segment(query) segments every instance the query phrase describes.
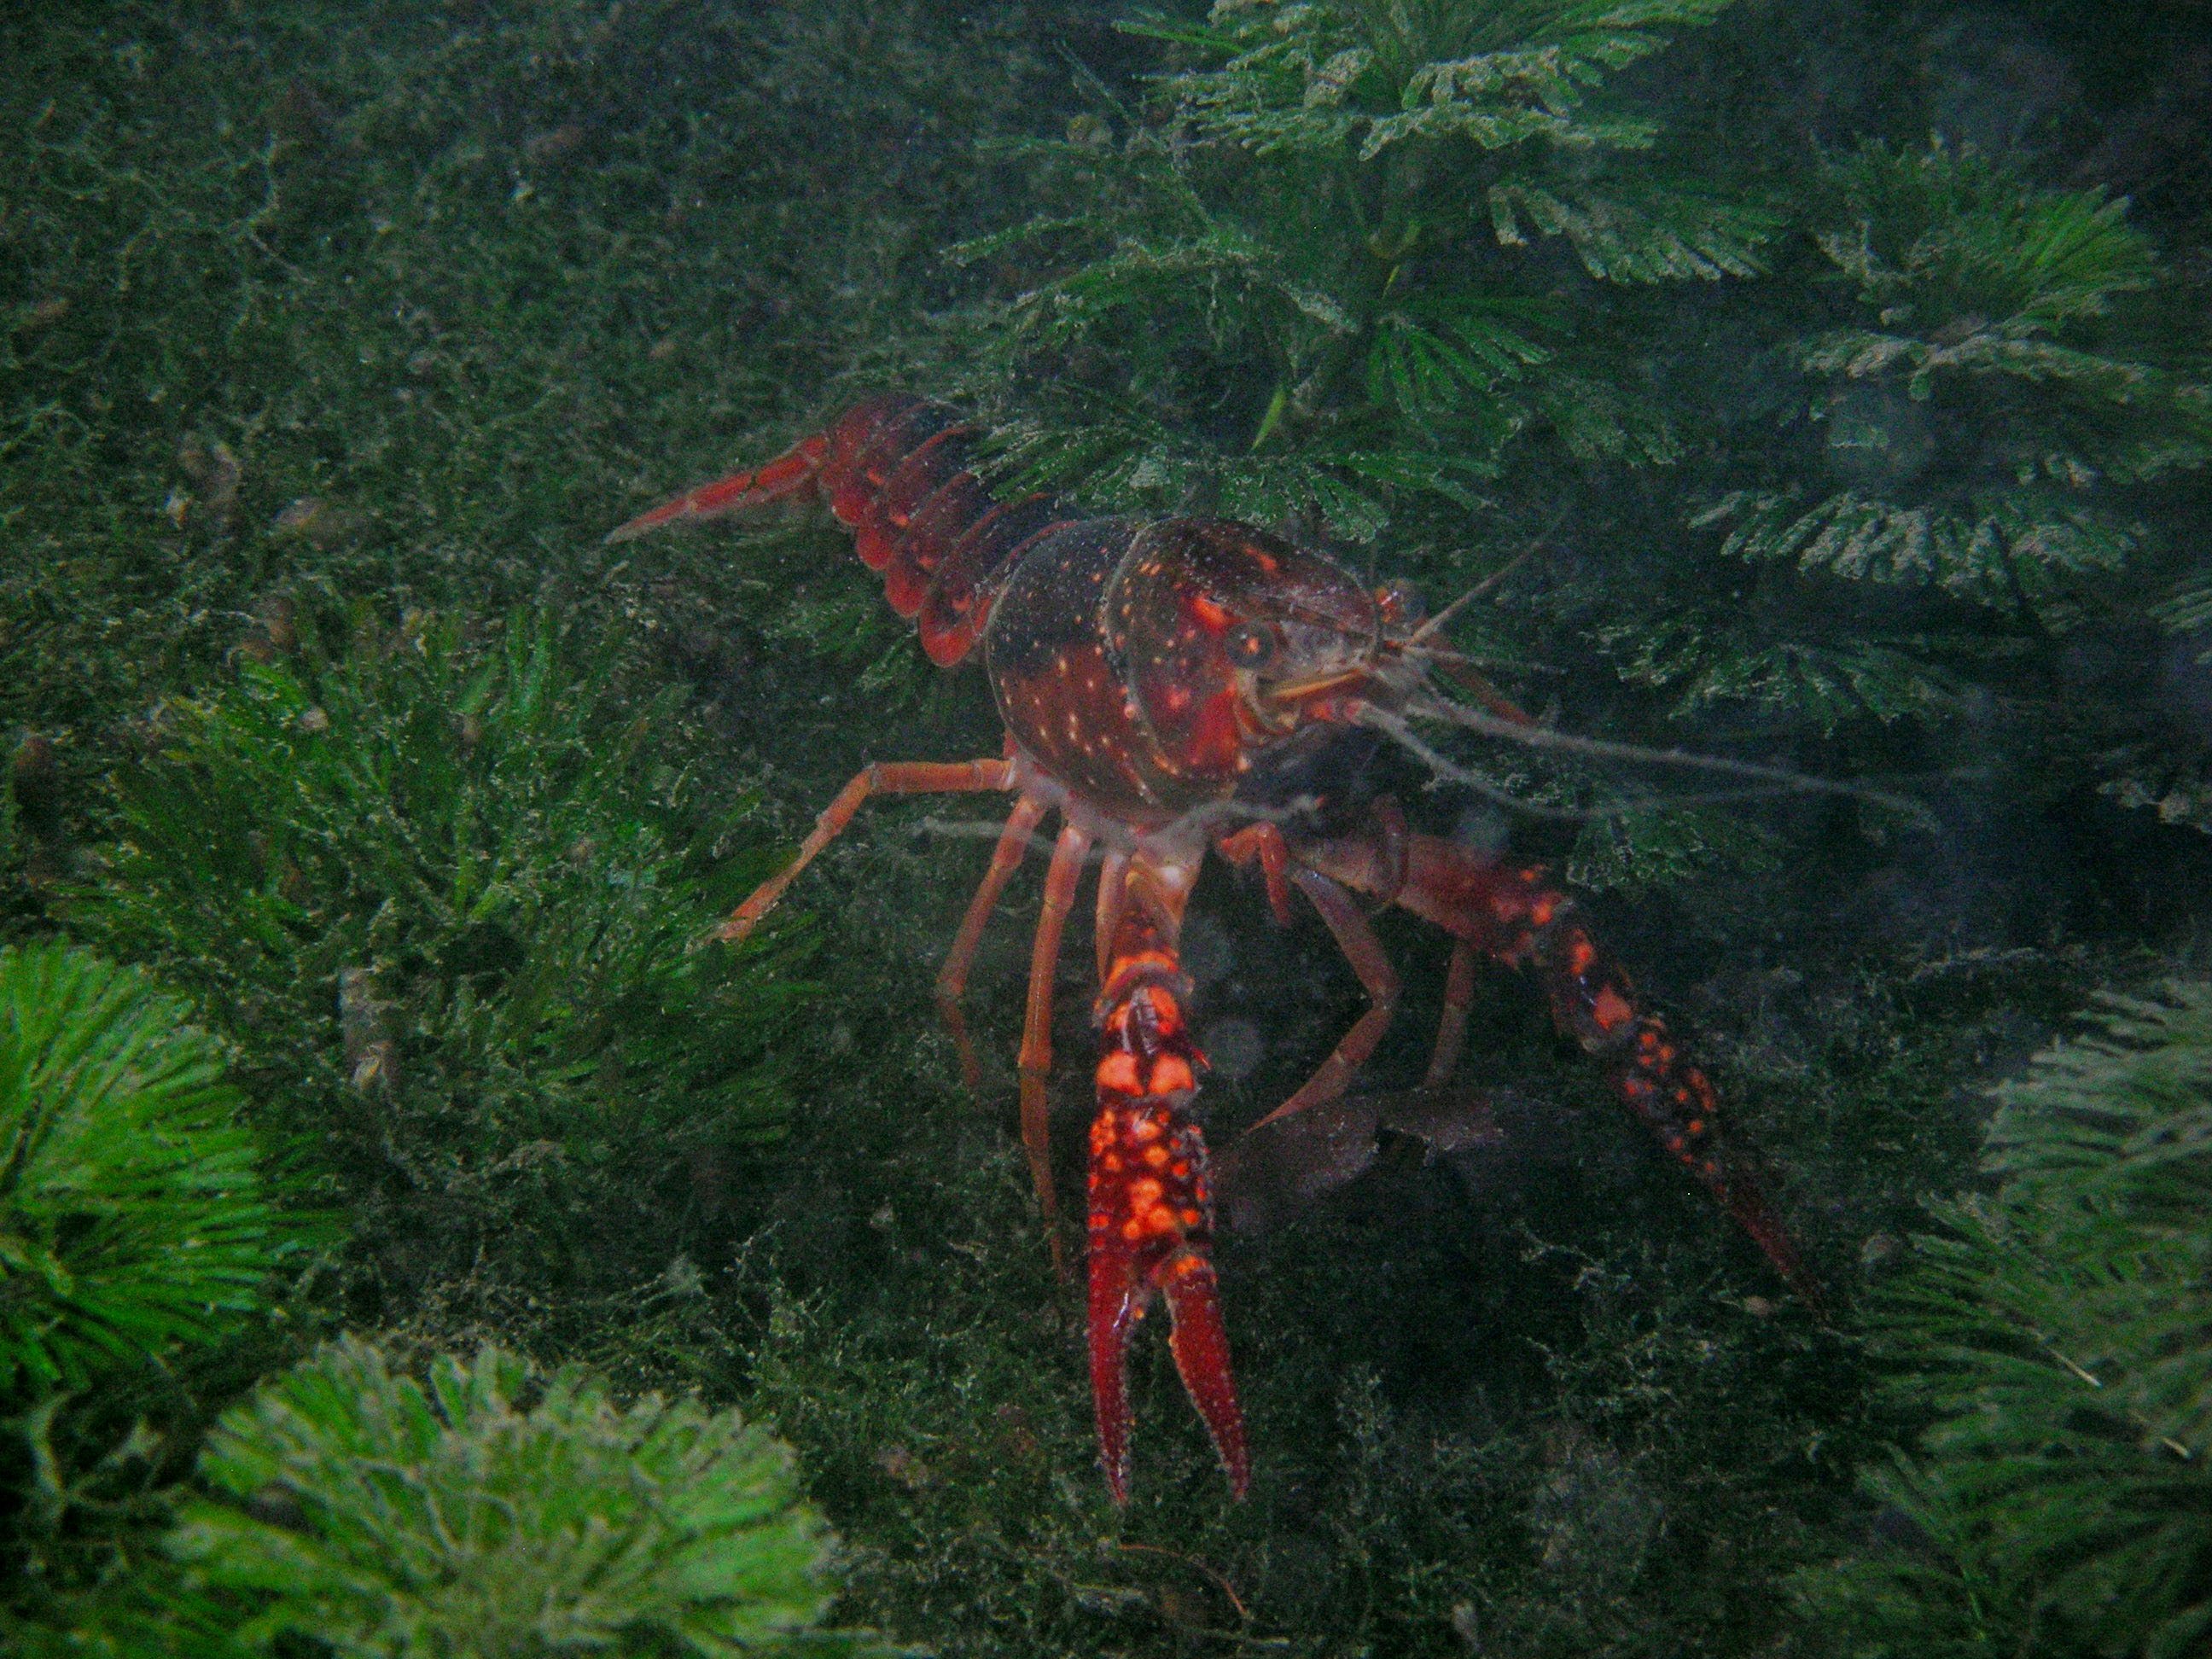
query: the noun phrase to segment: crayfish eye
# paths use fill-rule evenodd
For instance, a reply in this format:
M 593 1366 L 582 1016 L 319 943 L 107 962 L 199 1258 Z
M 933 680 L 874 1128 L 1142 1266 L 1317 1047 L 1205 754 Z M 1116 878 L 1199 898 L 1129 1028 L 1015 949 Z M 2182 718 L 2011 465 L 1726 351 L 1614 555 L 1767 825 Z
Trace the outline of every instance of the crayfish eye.
M 1248 623 L 1238 624 L 1228 629 L 1224 636 L 1224 644 L 1231 662 L 1240 668 L 1255 670 L 1265 667 L 1276 654 L 1277 642 L 1274 629 L 1263 624 Z
M 1409 582 L 1398 579 L 1387 583 L 1376 589 L 1373 596 L 1382 619 L 1388 626 L 1404 628 L 1417 625 L 1425 619 L 1426 609 L 1420 592 Z

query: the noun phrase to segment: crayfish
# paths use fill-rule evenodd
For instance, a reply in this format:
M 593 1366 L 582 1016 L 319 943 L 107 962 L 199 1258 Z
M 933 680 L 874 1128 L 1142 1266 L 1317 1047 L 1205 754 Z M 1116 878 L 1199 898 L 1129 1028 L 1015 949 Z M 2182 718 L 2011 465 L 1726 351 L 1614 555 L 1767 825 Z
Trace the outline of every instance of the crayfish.
M 980 648 L 1006 735 L 1003 755 L 951 763 L 883 762 L 864 768 L 831 802 L 789 864 L 744 902 L 716 933 L 742 940 L 872 794 L 1003 791 L 1013 805 L 935 986 L 971 1091 L 981 1075 L 959 1006 L 986 922 L 1043 819 L 1059 814 L 1031 959 L 1018 1070 L 1022 1135 L 1048 1233 L 1059 1250 L 1047 1107 L 1054 981 L 1064 927 L 1097 851 L 1097 1112 L 1089 1134 L 1087 1327 L 1100 1457 L 1115 1501 L 1126 1503 L 1128 1467 L 1127 1346 L 1156 1295 L 1168 1304 L 1172 1356 L 1239 1497 L 1250 1466 L 1211 1253 L 1215 1181 L 1194 1103 L 1206 1063 L 1194 1039 L 1177 939 L 1207 851 L 1260 868 L 1274 915 L 1287 921 L 1294 888 L 1315 908 L 1354 969 L 1370 1004 L 1310 1079 L 1263 1123 L 1340 1100 L 1391 1022 L 1399 981 L 1354 893 L 1423 916 L 1455 940 L 1430 1080 L 1449 1078 L 1462 1043 L 1479 952 L 1535 970 L 1558 1025 L 1607 1066 L 1620 1097 L 1809 1300 L 1815 1294 L 1790 1236 L 1725 1139 L 1714 1090 L 1586 928 L 1575 900 L 1538 868 L 1512 866 L 1410 830 L 1386 806 L 1347 827 L 1285 806 L 1328 746 L 1356 727 L 1390 727 L 1428 702 L 1434 625 L 1416 623 L 1397 591 L 1370 592 L 1332 559 L 1249 525 L 1211 518 L 1079 517 L 1049 496 L 994 501 L 977 473 L 975 429 L 942 404 L 890 394 L 866 400 L 769 463 L 696 488 L 619 527 L 610 540 L 784 499 L 824 498 L 933 662 L 949 668 Z

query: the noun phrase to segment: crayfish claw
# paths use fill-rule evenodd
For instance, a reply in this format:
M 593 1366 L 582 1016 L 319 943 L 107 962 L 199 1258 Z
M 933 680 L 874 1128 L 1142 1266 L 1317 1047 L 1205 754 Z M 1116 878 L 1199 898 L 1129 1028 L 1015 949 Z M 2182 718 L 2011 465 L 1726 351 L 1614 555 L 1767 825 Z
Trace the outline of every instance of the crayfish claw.
M 1249 1462 L 1213 1267 L 1200 1249 L 1188 1243 L 1148 1263 L 1141 1258 L 1152 1254 L 1131 1246 L 1094 1217 L 1090 1264 L 1088 1310 L 1091 1368 L 1101 1463 L 1116 1506 L 1127 1504 L 1129 1434 L 1132 1422 L 1127 1385 L 1129 1343 L 1157 1291 L 1164 1291 L 1171 1323 L 1170 1350 L 1185 1388 L 1207 1427 L 1236 1498 L 1243 1498 L 1249 1486 Z
M 1747 1172 L 1723 1164 L 1706 1182 L 1717 1201 L 1754 1242 L 1785 1283 L 1816 1318 L 1826 1321 L 1829 1312 L 1823 1287 L 1803 1261 L 1794 1238 L 1756 1182 Z
M 1127 1500 L 1128 1443 L 1132 1419 L 1126 1385 L 1129 1341 L 1149 1300 L 1150 1287 L 1139 1285 L 1131 1250 L 1102 1248 L 1099 1226 L 1094 1222 L 1089 1262 L 1088 1331 L 1091 1369 L 1100 1462 L 1116 1507 L 1125 1507 Z
M 1160 1269 L 1171 1321 L 1170 1348 L 1185 1389 L 1206 1423 L 1236 1498 L 1242 1500 L 1249 1486 L 1249 1465 L 1240 1406 L 1235 1389 L 1215 1273 L 1210 1260 L 1196 1250 L 1186 1247 Z
M 1214 1273 L 1207 1252 L 1214 1219 L 1208 1152 L 1190 1106 L 1203 1059 L 1190 1039 L 1181 1012 L 1181 975 L 1125 959 L 1116 966 L 1103 998 L 1107 1043 L 1097 1072 L 1100 1107 L 1089 1138 L 1089 1340 L 1102 1462 L 1117 1504 L 1125 1502 L 1130 1412 L 1127 1396 L 1127 1355 L 1131 1337 L 1156 1294 L 1164 1291 L 1171 1320 L 1170 1347 L 1187 1390 L 1208 1428 L 1237 1498 L 1246 1492 L 1249 1463 Z

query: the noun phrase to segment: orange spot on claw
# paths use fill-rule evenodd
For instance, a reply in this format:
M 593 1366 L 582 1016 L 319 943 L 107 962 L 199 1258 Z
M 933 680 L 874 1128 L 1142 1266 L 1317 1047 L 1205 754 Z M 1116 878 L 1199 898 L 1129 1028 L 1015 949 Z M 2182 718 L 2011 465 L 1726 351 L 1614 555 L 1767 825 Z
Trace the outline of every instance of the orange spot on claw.
M 1150 1092 L 1156 1096 L 1193 1088 L 1196 1083 L 1190 1067 L 1180 1056 L 1170 1054 L 1160 1057 L 1152 1066 L 1149 1084 Z
M 1607 987 L 1595 1000 L 1592 1010 L 1593 1017 L 1601 1030 L 1609 1032 L 1632 1018 L 1633 1014 L 1632 1006 L 1617 992 Z

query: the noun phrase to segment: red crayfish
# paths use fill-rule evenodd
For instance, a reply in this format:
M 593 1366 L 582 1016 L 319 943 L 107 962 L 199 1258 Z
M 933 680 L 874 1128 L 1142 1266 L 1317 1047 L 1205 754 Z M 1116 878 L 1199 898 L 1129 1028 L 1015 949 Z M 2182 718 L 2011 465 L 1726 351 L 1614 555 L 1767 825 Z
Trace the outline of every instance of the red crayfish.
M 1194 1103 L 1206 1062 L 1193 1039 L 1177 939 L 1206 851 L 1260 867 L 1277 918 L 1288 920 L 1291 888 L 1304 892 L 1346 953 L 1371 1003 L 1317 1071 L 1264 1122 L 1338 1100 L 1384 1034 L 1398 995 L 1397 976 L 1352 893 L 1405 907 L 1455 939 L 1431 1081 L 1452 1073 L 1473 994 L 1476 952 L 1536 970 L 1559 1026 L 1606 1064 L 1625 1103 L 1741 1224 L 1792 1285 L 1813 1294 L 1790 1238 L 1724 1140 L 1714 1090 L 1588 933 L 1574 901 L 1540 869 L 1504 865 L 1407 828 L 1387 805 L 1350 830 L 1307 822 L 1284 803 L 1319 753 L 1349 727 L 1391 721 L 1426 696 L 1431 647 L 1395 592 L 1371 592 L 1332 560 L 1247 524 L 1210 519 L 1079 518 L 1048 496 L 995 501 L 973 468 L 975 430 L 946 406 L 908 395 L 869 398 L 768 464 L 695 489 L 617 529 L 610 540 L 782 499 L 824 497 L 933 661 L 949 668 L 980 647 L 1006 735 L 1004 756 L 956 763 L 885 762 L 866 767 L 830 804 L 790 864 L 739 906 L 717 935 L 741 940 L 872 793 L 1006 791 L 1014 804 L 935 987 L 971 1090 L 980 1074 L 958 1006 L 985 923 L 1043 818 L 1060 814 L 1033 949 L 1019 1068 L 1021 1127 L 1038 1200 L 1059 1254 L 1046 1109 L 1055 968 L 1083 870 L 1098 849 L 1096 1114 L 1088 1140 L 1088 1335 L 1101 1462 L 1115 1501 L 1127 1501 L 1127 1347 L 1156 1292 L 1165 1295 L 1174 1359 L 1239 1497 L 1249 1482 L 1249 1457 L 1212 1260 L 1214 1182 Z

